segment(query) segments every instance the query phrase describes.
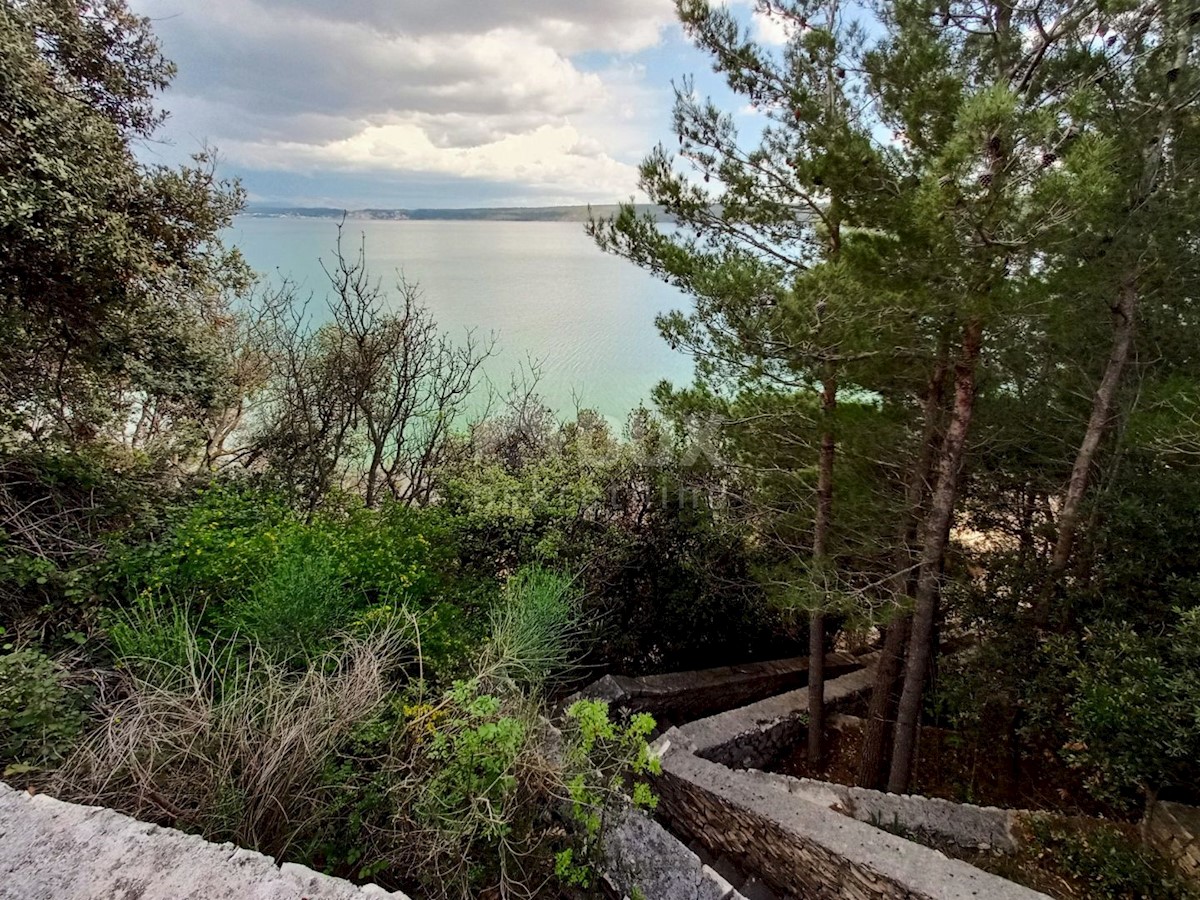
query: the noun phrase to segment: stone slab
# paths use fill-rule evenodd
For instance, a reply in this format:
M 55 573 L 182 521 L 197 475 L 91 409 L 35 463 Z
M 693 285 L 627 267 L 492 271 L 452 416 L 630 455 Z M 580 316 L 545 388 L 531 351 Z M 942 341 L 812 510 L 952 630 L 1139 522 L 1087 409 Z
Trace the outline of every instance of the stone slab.
M 389 892 L 375 885 L 360 886 L 288 862 L 280 866 L 271 857 L 227 844 L 211 843 L 198 836 L 139 821 L 112 810 L 64 802 L 43 794 L 31 795 L 0 783 L 0 897 L 4 900 L 250 900 L 409 900 L 402 892 Z
M 626 898 L 638 894 L 652 900 L 747 900 L 723 876 L 707 865 L 693 852 L 661 825 L 637 810 L 626 809 L 617 821 L 608 824 L 603 841 L 605 874 L 612 885 Z

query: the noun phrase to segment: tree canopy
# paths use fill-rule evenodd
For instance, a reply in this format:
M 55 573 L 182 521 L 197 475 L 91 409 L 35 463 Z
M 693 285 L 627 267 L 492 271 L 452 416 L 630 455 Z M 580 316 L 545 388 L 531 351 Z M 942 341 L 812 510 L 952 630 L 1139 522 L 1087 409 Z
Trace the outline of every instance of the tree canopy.
M 223 246 L 219 234 L 242 204 L 241 188 L 216 176 L 214 155 L 201 150 L 193 166 L 176 169 L 144 162 L 137 149 L 151 140 L 164 117 L 155 102 L 174 74 L 145 18 L 132 14 L 121 0 L 32 0 L 0 6 L 0 329 L 0 394 L 8 425 L 25 440 L 60 442 L 85 441 L 106 427 L 120 433 L 137 407 L 216 403 L 223 373 L 215 337 L 227 320 L 227 295 L 245 285 L 248 273 L 238 253 Z
M 865 6 L 829 0 L 762 2 L 757 12 L 780 20 L 790 37 L 782 49 L 757 44 L 734 10 L 699 0 L 677 0 L 685 30 L 762 123 L 740 134 L 734 115 L 679 84 L 673 123 L 679 147 L 655 149 L 641 167 L 641 187 L 679 223 L 664 231 L 630 207 L 590 226 L 599 243 L 680 286 L 696 298 L 694 312 L 663 317 L 659 325 L 670 342 L 698 356 L 698 389 L 661 398 L 725 414 L 736 447 L 753 446 L 752 469 L 791 472 L 811 487 L 790 497 L 790 516 L 831 531 L 833 548 L 875 544 L 894 577 L 863 577 L 863 555 L 835 551 L 832 582 L 874 610 L 893 608 L 870 726 L 880 732 L 892 718 L 887 700 L 903 667 L 888 787 L 905 789 L 946 595 L 953 533 L 1011 516 L 1024 523 L 1030 597 L 1018 602 L 1031 634 L 1070 617 L 1063 594 L 1095 472 L 1113 464 L 1112 433 L 1151 378 L 1194 392 L 1195 298 L 1197 14 L 1185 4 L 1063 2 L 1024 7 L 997 0 L 902 0 Z M 805 393 L 830 393 L 875 411 L 866 430 L 812 416 Z M 827 454 L 833 498 L 822 501 L 821 431 L 838 446 Z M 840 495 L 868 500 L 838 512 Z M 897 520 L 902 524 L 886 535 L 871 523 Z M 866 781 L 878 778 L 876 762 L 863 768 Z

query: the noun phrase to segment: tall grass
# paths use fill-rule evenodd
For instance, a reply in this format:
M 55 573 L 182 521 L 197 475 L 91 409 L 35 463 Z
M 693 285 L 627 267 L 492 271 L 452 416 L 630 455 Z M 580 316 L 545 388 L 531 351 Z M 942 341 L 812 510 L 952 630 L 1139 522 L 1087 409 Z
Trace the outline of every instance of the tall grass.
M 558 573 L 538 567 L 526 567 L 510 578 L 491 617 L 491 639 L 485 654 L 485 666 L 500 677 L 507 678 L 527 689 L 538 691 L 555 678 L 566 673 L 577 658 L 581 633 L 579 591 L 571 580 Z
M 66 794 L 126 811 L 137 817 L 183 825 L 218 840 L 228 840 L 278 856 L 293 850 L 333 805 L 335 789 L 326 775 L 338 752 L 357 730 L 383 710 L 391 694 L 394 674 L 413 657 L 409 635 L 392 628 L 347 642 L 302 673 L 295 673 L 260 653 L 207 648 L 191 637 L 185 651 L 185 662 L 167 679 L 128 672 L 123 699 L 112 705 L 101 728 L 93 732 L 58 775 L 60 789 Z
M 159 684 L 171 683 L 191 667 L 196 656 L 201 650 L 201 641 L 197 636 L 193 619 L 185 605 L 173 601 L 168 593 L 161 596 L 147 594 L 137 598 L 132 604 L 113 610 L 108 618 L 107 630 L 116 658 L 126 667 Z
M 532 896 L 554 868 L 553 856 L 567 837 L 552 815 L 594 766 L 572 759 L 577 771 L 565 771 L 560 737 L 543 716 L 544 689 L 569 669 L 578 645 L 578 593 L 570 579 L 540 568 L 523 570 L 508 581 L 489 621 L 490 635 L 474 656 L 467 678 L 435 689 L 422 677 L 420 615 L 404 608 L 355 620 L 350 631 L 332 634 L 329 621 L 342 607 L 318 564 L 281 569 L 248 611 L 242 599 L 220 611 L 225 630 L 200 636 L 185 616 L 151 606 L 128 611 L 117 647 L 152 658 L 123 661 L 121 698 L 106 707 L 102 721 L 58 773 L 58 791 L 66 795 L 342 874 L 384 880 L 427 896 L 466 898 L 501 885 L 503 896 Z M 318 636 L 325 651 L 304 643 Z M 236 614 L 239 630 L 227 627 Z

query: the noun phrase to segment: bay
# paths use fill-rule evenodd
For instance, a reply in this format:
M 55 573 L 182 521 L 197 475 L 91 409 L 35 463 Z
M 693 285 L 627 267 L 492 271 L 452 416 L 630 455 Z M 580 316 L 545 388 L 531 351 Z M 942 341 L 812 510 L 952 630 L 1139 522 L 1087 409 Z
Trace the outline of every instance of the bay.
M 384 221 L 348 220 L 344 226 L 344 248 L 355 253 L 362 241 L 370 271 L 391 289 L 399 276 L 419 286 L 423 301 L 445 332 L 458 339 L 472 328 L 480 338 L 495 333 L 498 348 L 485 367 L 486 376 L 499 390 L 507 389 L 513 373 L 529 360 L 536 361 L 543 375 L 537 391 L 557 414 L 570 416 L 577 407 L 594 409 L 619 426 L 662 378 L 685 384 L 693 372 L 690 358 L 669 348 L 654 326 L 655 315 L 671 310 L 691 308 L 689 298 L 626 261 L 601 252 L 577 223 L 473 221 Z M 338 223 L 330 218 L 238 217 L 226 236 L 241 250 L 252 267 L 276 283 L 286 277 L 298 285 L 300 297 L 323 297 L 329 290 L 320 262 L 332 260 Z

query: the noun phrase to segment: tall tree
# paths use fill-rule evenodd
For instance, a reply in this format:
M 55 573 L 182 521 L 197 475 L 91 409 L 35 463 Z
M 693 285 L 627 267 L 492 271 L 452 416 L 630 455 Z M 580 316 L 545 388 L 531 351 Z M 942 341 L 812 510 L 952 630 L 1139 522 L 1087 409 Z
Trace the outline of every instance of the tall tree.
M 822 0 L 759 4 L 758 13 L 779 19 L 791 36 L 779 52 L 757 45 L 732 11 L 695 0 L 679 0 L 680 19 L 733 89 L 763 112 L 766 123 L 754 147 L 744 148 L 731 116 L 692 96 L 690 83 L 678 92 L 675 119 L 680 148 L 677 158 L 660 146 L 642 166 L 642 188 L 676 218 L 679 230 L 667 235 L 626 209 L 613 221 L 592 226 L 601 244 L 666 277 L 698 297 L 694 315 L 665 318 L 662 329 L 674 344 L 697 351 L 701 380 L 721 374 L 742 387 L 771 379 L 797 387 L 816 385 L 834 364 L 843 389 L 901 409 L 925 446 L 910 456 L 910 467 L 929 466 L 931 485 L 922 473 L 894 472 L 892 495 L 908 493 L 919 525 L 914 553 L 913 607 L 889 783 L 896 790 L 906 788 L 933 647 L 943 573 L 989 337 L 1010 339 L 1045 313 L 1046 295 L 1039 288 L 1053 241 L 1104 175 L 1106 160 L 1090 136 L 1080 136 L 1063 120 L 1091 95 L 1069 57 L 1065 25 L 1046 26 L 1042 16 L 1073 16 L 1070 4 L 1021 12 L 999 2 L 953 4 L 900 0 L 865 11 Z M 953 384 L 944 430 L 939 416 L 923 415 L 922 390 L 944 365 Z
M 814 765 L 822 755 L 824 704 L 825 606 L 837 587 L 831 551 L 837 446 L 836 417 L 840 369 L 854 358 L 854 349 L 845 345 L 846 314 L 861 315 L 842 302 L 840 259 L 846 203 L 862 203 L 864 185 L 878 169 L 878 148 L 860 111 L 861 83 L 847 76 L 861 39 L 857 22 L 836 2 L 813 6 L 812 25 L 800 9 L 778 10 L 803 37 L 778 59 L 752 42 L 729 11 L 698 2 L 680 2 L 679 9 L 686 31 L 713 56 L 714 66 L 768 118 L 758 147 L 743 147 L 731 117 L 694 98 L 687 83 L 677 94 L 675 117 L 681 156 L 693 165 L 699 181 L 691 183 L 673 169 L 673 161 L 661 146 L 643 167 L 643 184 L 692 234 L 678 241 L 667 239 L 626 210 L 617 220 L 592 226 L 602 245 L 647 265 L 706 300 L 694 318 L 670 317 L 661 323 L 670 340 L 697 352 L 704 376 L 736 390 L 765 378 L 786 390 L 815 390 L 820 399 L 808 564 L 804 565 L 809 616 L 809 755 Z
M 1054 599 L 1071 558 L 1083 506 L 1101 445 L 1116 416 L 1119 393 L 1135 353 L 1135 340 L 1144 294 L 1162 287 L 1163 276 L 1177 290 L 1180 274 L 1191 272 L 1186 258 L 1192 253 L 1190 220 L 1194 219 L 1197 156 L 1195 103 L 1200 89 L 1200 76 L 1194 63 L 1200 15 L 1190 4 L 1170 2 L 1099 10 L 1086 18 L 1097 34 L 1085 53 L 1081 68 L 1098 89 L 1094 104 L 1078 115 L 1076 127 L 1103 136 L 1116 177 L 1107 182 L 1106 203 L 1097 205 L 1097 216 L 1076 232 L 1081 238 L 1076 253 L 1064 255 L 1062 266 L 1076 276 L 1081 264 L 1098 268 L 1100 277 L 1091 283 L 1111 324 L 1110 347 L 1093 394 L 1090 414 L 1076 451 L 1067 484 L 1059 500 L 1054 546 L 1047 578 L 1035 608 L 1035 624 L 1044 628 L 1052 616 Z
M 218 390 L 224 372 L 214 335 L 224 326 L 227 294 L 244 286 L 247 272 L 238 255 L 223 248 L 219 235 L 243 201 L 239 187 L 216 178 L 212 154 L 201 153 L 193 166 L 176 169 L 139 162 L 135 145 L 153 135 L 164 117 L 154 100 L 175 74 L 144 19 L 130 12 L 123 0 L 6 0 L 0 4 L 0 329 L 0 401 L 11 433 L 21 440 L 79 442 L 95 437 L 102 428 L 122 434 L 128 417 L 153 398 L 206 405 Z

